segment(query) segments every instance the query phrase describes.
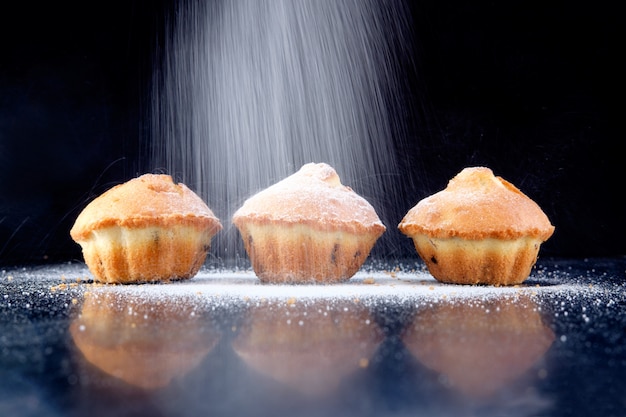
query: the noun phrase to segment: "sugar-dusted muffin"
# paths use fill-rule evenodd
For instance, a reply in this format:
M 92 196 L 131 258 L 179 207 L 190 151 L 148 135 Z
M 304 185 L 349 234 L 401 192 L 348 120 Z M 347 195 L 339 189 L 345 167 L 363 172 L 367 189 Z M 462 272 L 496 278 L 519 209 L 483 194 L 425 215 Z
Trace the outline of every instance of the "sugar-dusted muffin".
M 70 232 L 71 237 L 81 246 L 85 262 L 97 281 L 108 283 L 126 283 L 177 280 L 193 277 L 205 261 L 212 238 L 222 227 L 219 221 L 200 197 L 183 184 L 175 184 L 169 175 L 145 174 L 110 189 L 89 203 L 77 218 Z
M 255 272 L 262 282 L 281 283 L 300 283 L 305 282 L 328 283 L 348 280 L 360 269 L 377 240 L 386 230 L 372 206 L 349 187 L 342 185 L 336 171 L 325 163 L 307 163 L 297 172 L 249 198 L 234 214 L 232 220 L 239 231 Z
M 84 368 L 89 372 L 94 372 L 93 365 L 99 370 L 91 379 L 108 375 L 143 389 L 155 389 L 167 386 L 175 379 L 183 377 L 197 367 L 214 348 L 221 338 L 220 332 L 212 322 L 198 312 L 198 307 L 193 300 L 178 296 L 172 297 L 154 296 L 113 291 L 106 287 L 100 287 L 98 291 L 86 292 L 79 305 L 80 310 L 69 326 L 70 335 L 77 349 L 91 366 Z
M 483 167 L 472 167 L 464 169 L 451 180 L 445 189 L 422 200 L 410 209 L 398 226 L 401 232 L 413 239 L 416 250 L 433 276 L 441 282 L 463 284 L 515 285 L 524 281 L 530 274 L 532 268 L 536 262 L 540 245 L 554 233 L 554 227 L 539 206 L 512 184 L 494 175 L 491 169 Z

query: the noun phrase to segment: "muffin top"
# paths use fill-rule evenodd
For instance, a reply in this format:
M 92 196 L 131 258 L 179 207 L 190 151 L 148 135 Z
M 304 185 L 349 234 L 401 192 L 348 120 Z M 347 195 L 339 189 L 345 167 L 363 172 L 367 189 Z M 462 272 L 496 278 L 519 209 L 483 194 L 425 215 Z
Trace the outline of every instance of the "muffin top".
M 221 230 L 222 226 L 217 218 L 201 198 L 182 183 L 175 184 L 170 175 L 156 174 L 145 174 L 112 188 L 102 194 L 87 205 L 77 218 L 70 232 L 71 237 L 76 241 L 86 239 L 92 231 L 113 226 L 136 228 L 152 226 L 160 226 L 167 227 L 181 224 L 190 225 L 210 229 L 214 232 Z
M 233 215 L 233 224 L 240 225 L 247 222 L 253 222 L 259 224 L 302 224 L 324 230 L 349 230 L 357 232 L 365 229 L 382 234 L 386 229 L 372 206 L 349 187 L 341 184 L 340 179 L 335 170 L 326 163 L 309 163 L 302 166 L 299 171 L 250 197 Z
M 537 204 L 513 185 L 500 177 L 495 177 L 491 169 L 483 167 L 472 167 L 464 169 L 450 181 L 445 189 L 421 200 L 406 214 L 398 227 L 400 231 L 409 236 L 421 234 L 436 238 L 457 237 L 474 240 L 487 238 L 514 239 L 526 236 L 533 237 L 545 241 L 553 234 L 554 228 L 545 214 Z

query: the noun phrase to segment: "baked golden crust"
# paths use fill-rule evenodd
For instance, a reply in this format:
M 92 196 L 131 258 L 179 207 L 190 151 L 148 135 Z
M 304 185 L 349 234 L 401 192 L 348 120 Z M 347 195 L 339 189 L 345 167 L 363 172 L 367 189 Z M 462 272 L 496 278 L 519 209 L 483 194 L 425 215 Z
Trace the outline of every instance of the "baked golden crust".
M 529 275 L 536 261 L 540 245 L 553 234 L 554 228 L 538 205 L 509 182 L 499 177 L 495 177 L 489 168 L 474 167 L 464 169 L 450 181 L 445 189 L 418 202 L 405 216 L 398 227 L 401 232 L 412 238 L 417 252 L 425 263 L 430 273 L 441 282 L 460 284 L 514 285 L 523 282 Z
M 84 260 L 97 281 L 109 283 L 127 283 L 186 279 L 195 275 L 205 260 L 212 238 L 223 227 L 199 196 L 182 184 L 174 184 L 169 175 L 145 174 L 109 190 L 92 201 L 79 215 L 70 232 L 71 237 L 82 247 Z
M 215 235 L 222 227 L 219 221 L 201 198 L 182 183 L 175 184 L 170 175 L 156 174 L 145 174 L 112 188 L 102 194 L 87 205 L 77 218 L 70 232 L 71 237 L 76 241 L 86 240 L 93 231 L 113 226 L 125 227 L 129 229 L 153 226 L 167 227 L 183 223 L 189 226 L 208 229 Z
M 239 230 L 257 276 L 264 282 L 333 282 L 346 280 L 356 273 L 369 254 L 376 241 L 386 230 L 372 206 L 349 187 L 342 185 L 335 169 L 324 163 L 316 164 L 310 163 L 304 165 L 299 171 L 251 197 L 234 213 L 232 221 Z
M 529 236 L 545 241 L 552 235 L 554 228 L 545 214 L 537 204 L 509 182 L 494 175 L 491 169 L 483 167 L 471 167 L 463 170 L 449 182 L 445 189 L 422 200 L 408 212 L 399 225 L 400 231 L 409 236 L 420 234 L 440 238 L 456 237 L 475 240 L 487 238 L 512 239 Z

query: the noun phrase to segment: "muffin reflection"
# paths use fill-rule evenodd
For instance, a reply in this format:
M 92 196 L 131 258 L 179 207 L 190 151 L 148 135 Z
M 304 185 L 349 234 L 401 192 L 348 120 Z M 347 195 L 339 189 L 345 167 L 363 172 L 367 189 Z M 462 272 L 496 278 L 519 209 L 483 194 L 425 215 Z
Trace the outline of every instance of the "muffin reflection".
M 116 292 L 89 292 L 85 294 L 80 313 L 70 325 L 70 334 L 77 348 L 88 362 L 108 374 L 140 388 L 153 389 L 167 386 L 173 379 L 182 377 L 196 367 L 215 346 L 219 339 L 219 332 L 195 311 L 194 304 L 181 299 L 145 299 L 138 295 L 132 295 Z
M 472 398 L 489 398 L 501 389 L 518 380 L 535 364 L 539 361 L 551 346 L 555 338 L 553 331 L 543 322 L 538 306 L 532 298 L 524 296 L 517 297 L 485 299 L 466 299 L 454 301 L 441 301 L 426 310 L 418 312 L 413 322 L 403 333 L 402 340 L 408 350 L 425 366 L 441 374 L 453 388 Z
M 238 356 L 253 369 L 293 388 L 303 394 L 311 396 L 322 396 L 335 390 L 345 378 L 362 368 L 366 368 L 375 351 L 383 339 L 383 334 L 372 318 L 369 309 L 359 302 L 322 300 L 301 302 L 289 300 L 275 303 L 264 301 L 251 309 L 232 345 Z

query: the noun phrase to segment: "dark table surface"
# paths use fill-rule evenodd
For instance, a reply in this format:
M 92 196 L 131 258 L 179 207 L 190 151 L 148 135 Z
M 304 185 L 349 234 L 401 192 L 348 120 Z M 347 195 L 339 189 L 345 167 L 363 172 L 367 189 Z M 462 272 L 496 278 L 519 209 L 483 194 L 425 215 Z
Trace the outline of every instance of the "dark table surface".
M 626 279 L 625 258 L 597 259 L 542 259 L 524 285 L 513 287 L 460 286 L 439 284 L 418 264 L 370 265 L 345 284 L 282 286 L 260 284 L 252 272 L 204 269 L 191 280 L 173 283 L 117 286 L 95 284 L 83 263 L 4 268 L 0 273 L 0 415 L 5 416 L 220 416 L 263 415 L 404 416 L 626 416 Z

